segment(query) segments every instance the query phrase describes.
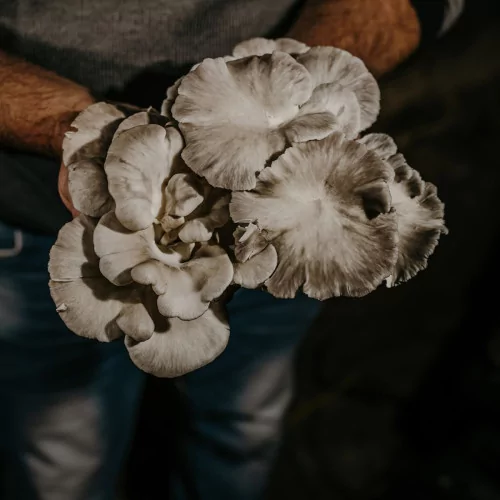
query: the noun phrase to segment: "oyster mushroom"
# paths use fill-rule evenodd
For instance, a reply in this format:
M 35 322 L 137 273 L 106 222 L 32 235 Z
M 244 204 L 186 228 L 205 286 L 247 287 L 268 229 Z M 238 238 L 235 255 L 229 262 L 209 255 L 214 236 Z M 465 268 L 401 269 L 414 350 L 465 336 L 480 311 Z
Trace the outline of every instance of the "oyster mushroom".
M 206 196 L 205 201 L 201 204 L 187 217 L 185 222 L 178 232 L 178 236 L 180 240 L 186 243 L 197 242 L 206 242 L 211 239 L 215 230 L 225 225 L 229 220 L 229 207 L 230 195 L 225 191 L 218 189 L 211 189 Z
M 51 250 L 49 268 L 51 279 L 49 284 L 51 294 L 59 314 L 70 330 L 80 336 L 107 342 L 117 339 L 125 334 L 125 344 L 132 360 L 140 369 L 160 377 L 173 377 L 183 375 L 210 362 L 225 349 L 229 337 L 229 327 L 222 303 L 212 303 L 207 311 L 193 321 L 183 321 L 178 318 L 164 318 L 156 307 L 156 299 L 149 288 L 136 283 L 128 286 L 116 287 L 100 275 L 97 255 L 92 251 L 96 221 L 81 214 L 61 229 L 56 243 Z
M 141 111 L 137 108 L 121 105 L 114 105 L 103 102 L 99 102 L 90 106 L 79 114 L 72 124 L 72 129 L 66 133 L 63 145 L 63 161 L 68 169 L 68 186 L 73 204 L 79 212 L 94 217 L 100 217 L 113 208 L 114 202 L 108 190 L 108 183 L 104 169 L 104 164 L 108 149 L 113 139 L 123 131 L 141 124 L 154 123 L 165 123 L 165 118 L 151 108 L 146 111 Z
M 111 142 L 104 167 L 108 181 L 109 191 L 115 202 L 116 206 L 115 210 L 118 220 L 127 228 L 133 231 L 142 230 L 151 225 L 158 215 L 162 206 L 163 198 L 163 183 L 174 173 L 175 163 L 183 144 L 181 134 L 173 127 L 165 127 L 156 124 L 138 125 L 123 131 Z
M 184 77 L 178 89 L 178 95 L 172 108 L 172 113 L 182 132 L 186 142 L 182 157 L 188 166 L 197 174 L 206 178 L 212 186 L 233 190 L 252 190 L 256 184 L 256 174 L 261 171 L 272 158 L 282 153 L 290 142 L 300 142 L 324 138 L 334 131 L 342 129 L 342 121 L 330 110 L 317 111 L 317 107 L 311 105 L 310 112 L 300 110 L 310 99 L 313 93 L 313 79 L 305 67 L 288 54 L 281 52 L 259 56 L 254 56 L 227 62 L 222 59 L 207 59 L 194 70 Z M 344 102 L 343 94 L 337 94 L 341 109 L 349 107 L 349 102 Z
M 211 362 L 223 352 L 228 343 L 230 331 L 226 315 L 222 305 L 214 302 L 207 311 L 199 317 L 191 321 L 183 321 L 177 318 L 169 318 L 159 317 L 155 318 L 157 323 L 156 331 L 150 338 L 144 341 L 138 341 L 130 337 L 126 337 L 125 343 L 132 361 L 142 370 L 158 377 L 177 377 L 197 369 Z
M 204 195 L 206 195 L 208 186 L 204 185 L 201 180 L 192 174 L 186 173 L 180 173 L 172 175 L 165 189 L 165 213 L 170 216 L 179 217 L 185 217 L 191 214 L 204 200 Z
M 360 125 L 360 130 L 365 130 L 374 123 L 380 110 L 380 90 L 375 79 L 360 59 L 341 49 L 330 47 L 314 47 L 306 52 L 297 56 L 297 61 L 307 69 L 312 77 L 314 89 L 326 84 L 337 84 L 354 93 L 358 101 L 361 110 Z
M 164 265 L 171 266 L 178 266 L 185 260 L 189 259 L 194 246 L 185 244 L 161 248 L 156 243 L 153 225 L 139 231 L 130 231 L 119 222 L 114 212 L 110 212 L 101 218 L 96 227 L 94 234 L 94 245 L 96 254 L 100 258 L 99 267 L 101 272 L 109 281 L 118 286 L 126 285 L 133 282 L 131 274 L 132 269 L 142 263 L 152 259 Z
M 389 184 L 392 202 L 397 217 L 398 239 L 398 259 L 391 275 L 387 280 L 387 286 L 394 286 L 410 279 L 427 267 L 428 259 L 433 253 L 439 241 L 441 235 L 448 233 L 444 220 L 444 204 L 438 199 L 436 186 L 422 180 L 419 173 L 408 165 L 403 155 L 397 153 L 397 148 L 393 140 L 385 134 L 368 134 L 361 141 L 394 169 L 395 175 L 393 180 Z
M 207 311 L 211 302 L 221 296 L 233 279 L 233 267 L 228 255 L 222 247 L 214 244 L 202 244 L 191 259 L 177 266 L 165 265 L 155 260 L 150 260 L 135 267 L 130 273 L 135 282 L 145 285 L 151 285 L 154 291 L 158 296 L 158 309 L 163 316 L 170 317 L 177 317 L 184 320 L 192 320 L 197 318 Z
M 63 142 L 63 162 L 68 169 L 68 188 L 73 204 L 78 211 L 89 216 L 99 217 L 111 209 L 113 201 L 107 189 L 107 181 L 103 167 L 105 157 L 114 133 L 119 125 L 127 117 L 126 112 L 114 105 L 103 102 L 99 102 L 90 106 L 80 113 L 71 125 L 71 129 L 66 133 Z
M 153 324 L 142 304 L 143 286 L 116 287 L 103 277 L 99 270 L 98 258 L 93 250 L 93 237 L 96 221 L 81 215 L 61 228 L 55 245 L 51 248 L 49 265 L 50 281 L 50 292 L 59 314 L 69 329 L 80 336 L 106 342 L 120 338 L 125 330 L 143 339 L 153 334 Z
M 162 103 L 161 110 L 161 114 L 165 116 L 170 120 L 175 121 L 175 119 L 172 115 L 172 107 L 178 95 L 178 90 L 182 81 L 184 77 L 181 77 L 175 81 L 173 85 L 168 88 L 166 92 L 166 97 Z M 228 56 L 224 56 L 221 58 L 225 61 L 229 61 L 237 59 L 236 57 L 229 55 Z M 193 65 L 190 71 L 195 70 L 202 63 L 198 63 Z
M 370 292 L 391 274 L 397 258 L 396 216 L 391 210 L 391 202 L 388 184 L 394 177 L 393 169 L 358 142 L 347 140 L 342 134 L 336 133 L 323 140 L 294 145 L 261 173 L 254 191 L 233 193 L 230 208 L 231 217 L 236 222 L 254 222 L 277 250 L 278 262 L 276 270 L 266 282 L 267 290 L 278 298 L 293 298 L 300 287 L 311 297 L 321 300 L 340 295 L 361 296 Z

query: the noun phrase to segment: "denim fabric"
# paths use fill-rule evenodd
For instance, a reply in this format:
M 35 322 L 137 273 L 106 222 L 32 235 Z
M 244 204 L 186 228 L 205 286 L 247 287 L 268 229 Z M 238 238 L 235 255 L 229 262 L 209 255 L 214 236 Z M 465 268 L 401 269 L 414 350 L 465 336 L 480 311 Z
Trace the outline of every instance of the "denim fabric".
M 75 336 L 66 329 L 56 312 L 48 291 L 48 252 L 54 241 L 52 237 L 29 234 L 0 224 L 0 499 L 6 500 L 114 500 L 115 481 L 132 432 L 132 426 L 144 376 L 130 361 L 123 343 L 101 344 Z
M 66 329 L 56 312 L 48 291 L 47 255 L 55 239 L 18 230 L 0 224 L 0 498 L 6 500 L 111 500 L 120 466 L 128 446 L 144 377 L 130 362 L 122 342 L 103 344 L 77 337 Z M 292 389 L 291 368 L 295 348 L 319 310 L 320 304 L 305 297 L 292 300 L 278 300 L 263 292 L 239 290 L 229 305 L 232 331 L 228 349 L 212 364 L 177 380 L 189 410 L 191 431 L 185 436 L 184 447 L 183 479 L 173 478 L 174 500 L 197 498 L 205 500 L 259 500 L 279 439 L 281 418 L 290 398 Z M 195 498 L 186 493 L 195 486 Z
M 231 327 L 231 335 L 228 347 L 217 360 L 203 368 L 184 376 L 179 385 L 189 410 L 191 431 L 184 439 L 185 461 L 185 479 L 175 478 L 173 486 L 173 500 L 261 500 L 268 475 L 279 444 L 282 418 L 292 396 L 292 366 L 297 346 L 320 311 L 320 303 L 302 295 L 292 300 L 281 300 L 261 291 L 239 290 L 228 305 Z

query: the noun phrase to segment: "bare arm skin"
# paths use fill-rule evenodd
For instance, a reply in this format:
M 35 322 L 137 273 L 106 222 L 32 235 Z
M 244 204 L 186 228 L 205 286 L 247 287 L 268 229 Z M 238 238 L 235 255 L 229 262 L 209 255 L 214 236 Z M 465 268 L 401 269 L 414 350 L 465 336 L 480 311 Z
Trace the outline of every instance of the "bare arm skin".
M 94 101 L 89 91 L 83 87 L 42 68 L 7 54 L 0 50 L 0 146 L 17 149 L 22 151 L 37 153 L 56 158 L 60 158 L 63 137 L 76 115 Z
M 311 46 L 320 45 L 330 45 L 344 49 L 363 60 L 369 69 L 378 77 L 394 68 L 410 56 L 419 45 L 421 37 L 420 24 L 416 13 L 409 0 L 307 0 L 297 21 L 288 35 Z

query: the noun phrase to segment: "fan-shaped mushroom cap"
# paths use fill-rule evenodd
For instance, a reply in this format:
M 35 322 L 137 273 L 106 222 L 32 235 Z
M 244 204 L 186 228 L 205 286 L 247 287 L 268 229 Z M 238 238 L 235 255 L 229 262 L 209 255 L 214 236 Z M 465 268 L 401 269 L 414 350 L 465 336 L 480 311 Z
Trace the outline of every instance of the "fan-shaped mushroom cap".
M 127 114 L 116 106 L 105 102 L 99 102 L 89 106 L 78 115 L 72 123 L 70 130 L 66 132 L 63 142 L 63 154 L 62 158 L 63 162 L 66 166 L 83 159 L 104 158 L 108 147 L 117 128 L 122 121 L 126 118 Z
M 412 278 L 420 271 L 427 267 L 428 259 L 433 253 L 439 241 L 440 236 L 447 233 L 444 220 L 444 204 L 438 199 L 436 186 L 422 180 L 420 174 L 408 165 L 403 155 L 397 153 L 397 148 L 392 138 L 384 134 L 370 134 L 361 139 L 365 145 L 386 161 L 394 170 L 395 174 L 393 181 L 389 183 L 392 201 L 397 217 L 398 237 L 398 258 L 394 269 L 387 281 L 388 286 L 395 286 Z
M 110 210 L 113 205 L 113 201 L 107 190 L 107 180 L 104 172 L 103 165 L 109 145 L 118 126 L 126 118 L 126 112 L 114 105 L 103 102 L 99 102 L 92 105 L 81 112 L 71 124 L 71 128 L 65 135 L 63 143 L 63 162 L 68 169 L 68 189 L 74 206 L 79 212 L 91 216 L 98 217 Z
M 96 221 L 81 215 L 61 228 L 55 245 L 51 248 L 49 265 L 50 279 L 50 292 L 61 317 L 69 329 L 79 336 L 95 339 L 106 342 L 119 338 L 131 319 L 129 307 L 136 311 L 141 310 L 141 287 L 115 287 L 99 273 L 98 260 L 93 248 L 93 237 Z M 140 338 L 148 336 L 146 331 L 150 326 L 152 335 L 152 326 L 147 320 L 142 322 Z M 141 318 L 145 318 L 144 313 L 140 312 Z M 132 325 L 128 330 L 135 331 Z
M 265 38 L 257 37 L 242 42 L 236 45 L 233 51 L 233 56 L 237 58 L 241 58 L 254 55 L 259 56 L 266 54 L 270 54 L 276 51 L 292 54 L 300 54 L 309 51 L 309 47 L 303 43 L 290 38 L 267 39 Z
M 234 265 L 234 275 L 233 279 L 234 283 L 246 288 L 253 289 L 260 287 L 269 279 L 276 268 L 278 263 L 278 257 L 276 249 L 272 244 L 268 244 L 266 248 L 243 263 L 237 261 Z
M 109 191 L 115 201 L 117 218 L 125 227 L 133 231 L 144 229 L 151 225 L 159 213 L 162 203 L 163 183 L 171 174 L 174 166 L 174 162 L 182 147 L 182 137 L 174 127 L 165 128 L 156 124 L 149 124 L 136 126 L 127 130 L 123 130 L 113 141 L 110 146 L 104 167 L 108 180 Z
M 172 107 L 178 95 L 178 90 L 182 81 L 184 77 L 181 77 L 175 81 L 173 85 L 168 88 L 166 92 L 166 97 L 162 103 L 161 110 L 161 114 L 165 116 L 170 120 L 176 121 L 172 115 Z M 221 57 L 225 61 L 229 61 L 234 60 L 237 58 L 231 55 Z M 202 63 L 198 63 L 193 65 L 190 71 L 195 70 Z
M 214 302 L 203 315 L 191 321 L 186 321 L 176 318 L 158 318 L 155 332 L 147 341 L 139 342 L 127 337 L 125 343 L 132 361 L 142 370 L 158 377 L 177 377 L 197 369 L 209 363 L 222 353 L 227 345 L 229 337 L 229 327 L 225 312 L 220 304 Z
M 320 300 L 339 295 L 361 296 L 371 291 L 390 275 L 397 256 L 396 214 L 390 213 L 391 206 L 388 182 L 392 180 L 394 174 L 391 168 L 361 144 L 348 140 L 341 134 L 336 133 L 323 140 L 294 145 L 260 174 L 255 191 L 233 193 L 230 209 L 232 219 L 237 223 L 254 221 L 266 237 L 276 248 L 278 255 L 278 266 L 266 283 L 268 291 L 277 297 L 293 298 L 301 285 L 306 294 Z
M 317 86 L 314 90 L 310 99 L 299 110 L 298 118 L 294 120 L 292 130 L 297 128 L 297 124 L 300 123 L 300 117 L 324 116 L 325 111 L 334 116 L 337 123 L 336 129 L 343 132 L 348 138 L 353 139 L 358 136 L 361 129 L 361 109 L 357 98 L 354 92 L 337 83 L 325 83 Z M 290 130 L 288 136 L 292 142 L 302 142 L 295 140 L 294 136 Z M 302 136 L 308 132 L 305 131 L 299 135 Z M 308 125 L 309 118 L 306 122 L 306 127 Z
M 374 123 L 380 110 L 380 91 L 375 79 L 360 59 L 343 50 L 332 47 L 314 47 L 297 57 L 297 61 L 307 69 L 311 75 L 314 88 L 324 84 L 336 83 L 349 90 L 355 94 L 361 108 L 361 130 L 365 130 Z
M 379 133 L 371 133 L 373 134 L 368 134 L 358 140 L 363 144 L 370 150 L 377 154 L 378 157 L 384 160 L 386 160 L 397 153 L 397 146 L 394 141 L 391 137 L 385 134 Z
M 340 127 L 336 117 L 328 111 L 299 115 L 300 107 L 310 99 L 313 90 L 311 77 L 306 69 L 286 53 L 276 52 L 270 55 L 256 56 L 227 62 L 222 59 L 207 59 L 197 68 L 184 77 L 178 89 L 178 96 L 172 108 L 173 117 L 177 120 L 186 141 L 182 156 L 188 166 L 197 174 L 205 177 L 212 186 L 233 190 L 252 189 L 256 183 L 256 173 L 262 170 L 271 158 L 284 150 L 288 141 L 304 141 L 323 138 Z
M 159 125 L 165 128 L 168 124 L 168 119 L 164 116 L 159 113 L 153 108 L 149 108 L 146 110 L 142 110 L 135 113 L 129 116 L 119 124 L 117 128 L 113 137 L 113 140 L 117 138 L 120 134 L 135 127 L 153 124 Z

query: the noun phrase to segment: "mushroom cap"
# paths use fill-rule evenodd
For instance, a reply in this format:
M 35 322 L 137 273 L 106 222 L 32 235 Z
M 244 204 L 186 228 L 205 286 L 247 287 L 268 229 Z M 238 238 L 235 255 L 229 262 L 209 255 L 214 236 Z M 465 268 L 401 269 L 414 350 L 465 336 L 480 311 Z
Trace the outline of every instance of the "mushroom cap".
M 99 102 L 89 106 L 78 115 L 72 123 L 70 129 L 65 135 L 63 142 L 63 162 L 68 169 L 68 187 L 73 205 L 79 212 L 92 217 L 99 217 L 111 209 L 113 205 L 113 201 L 107 189 L 107 181 L 104 171 L 103 166 L 109 145 L 118 126 L 127 116 L 125 110 L 104 102 Z
M 123 110 L 114 105 L 104 102 L 99 102 L 89 106 L 78 115 L 72 123 L 69 131 L 66 131 L 63 142 L 63 154 L 62 159 L 64 164 L 68 166 L 75 162 L 83 159 L 104 158 L 108 147 L 117 128 L 127 115 Z
M 121 224 L 132 231 L 136 231 L 144 229 L 151 225 L 158 215 L 162 206 L 163 196 L 163 184 L 173 172 L 175 161 L 182 148 L 182 138 L 176 129 L 155 124 L 148 124 L 135 126 L 120 133 L 113 141 L 110 146 L 104 167 L 108 180 L 109 191 L 116 204 L 116 215 Z
M 419 173 L 408 165 L 403 155 L 397 152 L 397 147 L 392 138 L 384 134 L 369 134 L 360 140 L 394 169 L 394 178 L 389 184 L 392 202 L 397 218 L 398 240 L 398 258 L 392 273 L 387 280 L 387 286 L 395 286 L 408 280 L 427 267 L 429 257 L 433 254 L 442 234 L 447 234 L 444 218 L 444 205 L 438 197 L 436 187 L 431 183 L 423 181 Z
M 161 110 L 161 114 L 165 116 L 170 120 L 175 121 L 175 119 L 172 114 L 172 107 L 178 95 L 178 90 L 182 81 L 184 77 L 181 77 L 175 81 L 173 85 L 168 88 L 166 92 L 166 97 L 162 103 Z M 228 61 L 234 60 L 237 58 L 231 55 L 227 55 L 222 57 L 223 60 Z M 198 63 L 193 65 L 190 71 L 194 70 L 202 63 Z
M 323 138 L 340 127 L 338 119 L 329 111 L 300 114 L 300 107 L 310 99 L 313 91 L 310 73 L 290 55 L 282 52 L 259 56 L 254 56 L 227 62 L 222 59 L 207 59 L 182 79 L 178 91 L 178 95 L 172 108 L 172 114 L 177 121 L 186 141 L 182 156 L 187 165 L 197 174 L 206 178 L 212 186 L 233 190 L 246 190 L 255 187 L 257 173 L 262 170 L 271 159 L 282 152 L 290 140 L 299 142 Z
M 262 251 L 242 263 L 237 261 L 234 265 L 234 273 L 233 282 L 245 288 L 254 289 L 262 286 L 271 276 L 278 264 L 278 255 L 276 249 L 272 244 L 268 244 Z
M 309 72 L 312 78 L 314 89 L 323 84 L 336 83 L 349 90 L 355 94 L 360 106 L 361 112 L 360 130 L 364 130 L 370 127 L 375 121 L 380 110 L 380 91 L 376 80 L 366 67 L 362 60 L 341 49 L 330 47 L 313 47 L 308 51 L 297 56 L 297 61 L 303 65 Z
M 185 173 L 179 173 L 173 175 L 168 182 L 165 191 L 165 213 L 171 216 L 178 217 L 185 217 L 189 215 L 204 201 L 205 187 L 201 179 L 193 174 Z
M 216 188 L 210 190 L 206 196 L 204 202 L 199 205 L 193 212 L 186 217 L 186 221 L 179 229 L 178 236 L 180 240 L 186 243 L 199 242 L 206 242 L 211 239 L 215 230 L 224 226 L 229 220 L 229 206 L 230 196 L 226 191 Z
M 132 360 L 140 369 L 157 377 L 178 377 L 195 370 L 209 363 L 222 353 L 228 343 L 230 330 L 225 311 L 221 303 L 213 303 L 203 315 L 191 321 L 186 321 L 176 318 L 159 318 L 154 334 L 147 340 L 141 342 L 126 336 L 125 343 Z
M 101 218 L 94 231 L 94 245 L 96 253 L 99 257 L 99 267 L 101 272 L 109 281 L 118 286 L 128 285 L 133 282 L 131 272 L 135 267 L 144 262 L 151 260 L 157 261 L 163 265 L 178 267 L 181 263 L 190 258 L 193 246 L 184 243 L 170 246 L 166 248 L 160 248 L 155 241 L 154 225 L 140 231 L 130 231 L 119 222 L 114 212 L 110 212 Z
M 68 328 L 78 335 L 106 342 L 117 339 L 125 333 L 125 343 L 133 362 L 141 369 L 156 376 L 171 377 L 182 375 L 209 363 L 223 351 L 227 344 L 229 335 L 229 327 L 222 303 L 215 302 L 199 317 L 191 321 L 162 317 L 156 307 L 156 299 L 151 301 L 152 293 L 147 287 L 135 285 L 116 287 L 100 275 L 97 256 L 93 250 L 93 243 L 96 220 L 80 215 L 61 229 L 56 243 L 51 250 L 49 269 L 51 277 L 50 290 L 58 312 Z M 213 281 L 203 292 L 215 292 Z M 201 260 L 210 252 L 205 250 Z
M 238 225 L 233 235 L 235 241 L 234 252 L 237 261 L 243 263 L 262 251 L 268 246 L 269 242 L 262 233 L 256 224 L 251 223 L 245 226 L 247 227 L 239 226 Z
M 100 102 L 90 106 L 79 114 L 72 124 L 72 129 L 66 133 L 63 145 L 63 160 L 68 169 L 68 186 L 73 205 L 79 212 L 92 217 L 100 217 L 114 208 L 114 202 L 108 190 L 108 183 L 104 168 L 104 163 L 111 141 L 124 131 L 138 125 L 153 123 L 165 124 L 167 120 L 151 108 L 146 111 L 140 111 L 134 107 L 112 105 L 104 102 Z
M 361 296 L 370 292 L 390 275 L 397 257 L 396 215 L 391 211 L 391 202 L 388 184 L 394 176 L 393 169 L 358 142 L 347 140 L 342 134 L 336 133 L 323 140 L 294 145 L 260 174 L 255 191 L 233 193 L 230 207 L 231 217 L 236 223 L 253 221 L 276 248 L 278 256 L 278 266 L 266 283 L 267 290 L 278 298 L 293 298 L 301 285 L 308 296 L 321 300 L 340 295 Z
M 115 287 L 99 273 L 98 260 L 93 248 L 93 235 L 97 221 L 81 215 L 61 228 L 56 242 L 50 252 L 49 270 L 50 276 L 50 293 L 56 305 L 56 309 L 68 328 L 76 334 L 80 336 L 106 342 L 119 338 L 123 333 L 118 321 L 129 307 L 139 308 L 141 300 L 141 292 L 139 287 Z M 127 324 L 126 320 L 121 323 Z
M 70 164 L 68 168 L 68 187 L 72 203 L 76 210 L 81 213 L 93 217 L 99 217 L 111 210 L 114 206 L 114 202 L 108 190 L 107 180 L 103 166 L 104 158 L 94 158 L 92 159 L 83 159 Z
M 158 296 L 157 304 L 159 312 L 165 317 L 177 317 L 186 321 L 195 319 L 200 316 L 209 308 L 210 302 L 220 297 L 231 283 L 233 276 L 233 268 L 230 258 L 222 247 L 214 244 L 202 244 L 194 253 L 192 258 L 176 267 L 166 265 L 154 260 L 150 260 L 135 267 L 131 272 L 132 277 L 135 282 L 145 285 L 151 285 L 153 290 Z

